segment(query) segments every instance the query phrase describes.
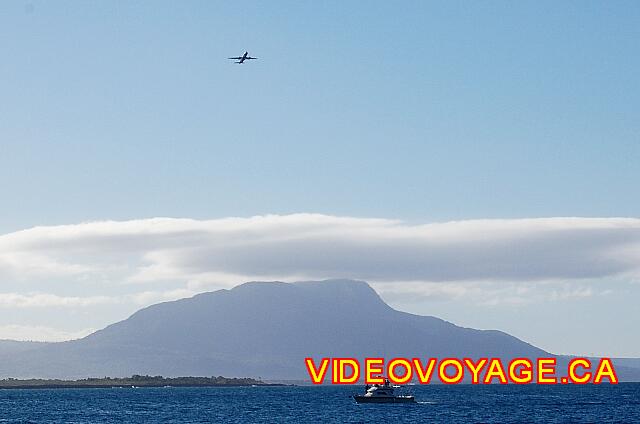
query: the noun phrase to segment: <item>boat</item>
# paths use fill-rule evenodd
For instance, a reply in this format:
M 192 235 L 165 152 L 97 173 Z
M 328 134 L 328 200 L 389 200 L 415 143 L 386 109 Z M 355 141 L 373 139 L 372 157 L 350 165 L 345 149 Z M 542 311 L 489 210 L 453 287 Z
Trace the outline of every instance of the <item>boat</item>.
M 365 395 L 353 395 L 353 397 L 357 403 L 415 403 L 415 399 L 414 396 L 408 395 L 394 395 L 394 389 L 400 386 L 392 386 L 387 378 L 383 384 L 365 385 Z

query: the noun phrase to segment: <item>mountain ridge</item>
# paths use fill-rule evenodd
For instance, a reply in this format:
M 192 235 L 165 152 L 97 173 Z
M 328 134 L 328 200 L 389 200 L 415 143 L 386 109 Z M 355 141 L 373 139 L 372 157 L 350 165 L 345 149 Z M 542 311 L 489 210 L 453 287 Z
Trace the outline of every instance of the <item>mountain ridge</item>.
M 193 297 L 151 305 L 136 312 L 126 319 L 108 326 L 81 339 L 32 347 L 17 354 L 0 354 L 0 377 L 79 378 L 141 374 L 173 376 L 190 375 L 217 375 L 279 379 L 305 379 L 304 357 L 432 357 L 499 357 L 504 358 L 553 356 L 547 352 L 499 330 L 479 330 L 461 327 L 436 317 L 416 315 L 395 310 L 384 302 L 366 282 L 349 280 L 326 280 L 290 283 L 278 282 L 248 282 L 231 288 L 198 294 Z

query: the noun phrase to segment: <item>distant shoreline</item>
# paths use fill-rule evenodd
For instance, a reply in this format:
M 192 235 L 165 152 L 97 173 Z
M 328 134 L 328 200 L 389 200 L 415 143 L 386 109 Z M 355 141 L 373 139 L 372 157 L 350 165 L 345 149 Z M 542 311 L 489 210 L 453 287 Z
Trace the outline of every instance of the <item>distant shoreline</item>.
M 286 386 L 286 384 L 276 383 L 266 383 L 260 380 L 249 378 L 204 377 L 183 377 L 167 378 L 160 376 L 143 376 L 135 375 L 128 378 L 113 378 L 109 377 L 99 378 L 91 378 L 75 380 L 43 379 L 8 379 L 0 380 L 0 389 L 72 389 L 119 388 L 146 388 L 199 387 L 219 387 Z
M 263 383 L 252 385 L 244 384 L 194 385 L 144 385 L 140 386 L 114 385 L 75 385 L 71 384 L 67 385 L 12 385 L 0 385 L 0 390 L 19 389 L 95 389 L 99 388 L 104 389 L 113 389 L 120 388 L 124 389 L 131 388 L 179 388 L 214 387 L 250 387 L 254 386 L 267 387 L 278 387 L 293 386 L 279 383 Z

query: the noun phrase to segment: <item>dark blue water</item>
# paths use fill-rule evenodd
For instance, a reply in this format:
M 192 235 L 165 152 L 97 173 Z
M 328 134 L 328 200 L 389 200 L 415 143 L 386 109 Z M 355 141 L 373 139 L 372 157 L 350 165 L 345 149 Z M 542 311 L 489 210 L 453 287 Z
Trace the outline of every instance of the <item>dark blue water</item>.
M 446 423 L 640 423 L 640 383 L 596 386 L 514 386 L 414 386 L 412 390 L 418 404 L 378 404 L 358 405 L 348 396 L 361 388 L 353 386 L 240 388 L 187 388 L 0 390 L 0 423 L 201 423 L 218 422 L 241 423 L 247 422 L 342 423 L 386 422 L 392 420 L 401 422 Z

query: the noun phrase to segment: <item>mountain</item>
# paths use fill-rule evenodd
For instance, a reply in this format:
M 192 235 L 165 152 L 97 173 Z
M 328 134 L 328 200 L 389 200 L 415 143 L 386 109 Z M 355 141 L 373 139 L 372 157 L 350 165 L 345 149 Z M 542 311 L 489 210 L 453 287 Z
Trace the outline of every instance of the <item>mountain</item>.
M 7 340 L 0 340 L 0 357 L 7 355 L 11 355 L 20 354 L 24 352 L 42 347 L 49 344 L 44 342 L 23 341 Z
M 23 350 L 19 355 L 0 352 L 0 377 L 81 378 L 92 376 L 127 376 L 135 374 L 174 376 L 196 375 L 201 376 L 217 375 L 274 379 L 307 379 L 304 357 L 387 357 L 499 357 L 506 358 L 551 356 L 547 352 L 500 331 L 463 328 L 432 316 L 420 316 L 398 311 L 385 304 L 367 283 L 348 280 L 330 280 L 318 282 L 283 283 L 277 282 L 253 282 L 240 285 L 232 289 L 200 294 L 191 298 L 157 304 L 140 310 L 127 319 L 109 326 L 81 339 L 62 343 L 49 343 Z

